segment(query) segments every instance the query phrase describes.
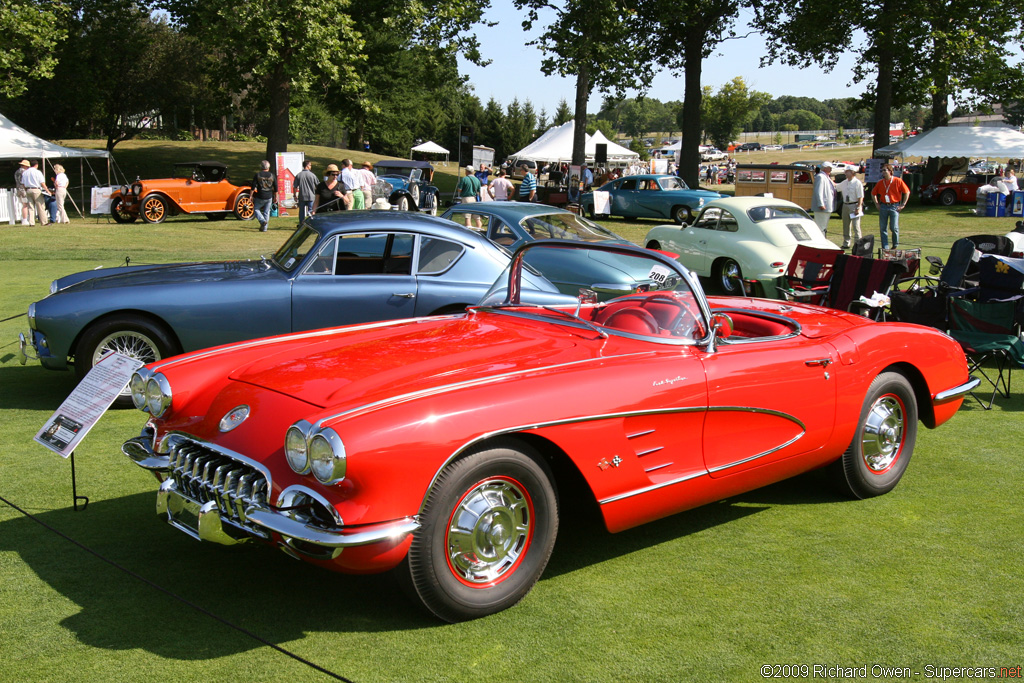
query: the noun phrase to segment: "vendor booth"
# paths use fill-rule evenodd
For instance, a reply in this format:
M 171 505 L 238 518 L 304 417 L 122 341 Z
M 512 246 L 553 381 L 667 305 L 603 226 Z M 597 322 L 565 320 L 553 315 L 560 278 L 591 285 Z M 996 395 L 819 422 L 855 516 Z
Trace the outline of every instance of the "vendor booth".
M 79 159 L 81 181 L 76 186 L 70 187 L 68 197 L 73 206 L 68 207 L 69 211 L 77 209 L 80 216 L 86 205 L 86 166 L 93 180 L 92 185 L 111 185 L 112 171 L 112 157 L 106 150 L 86 149 L 65 147 L 35 136 L 0 114 L 0 159 L 12 161 L 16 163 L 22 159 L 43 161 L 40 169 L 48 179 L 52 173 L 52 165 L 55 161 L 65 159 Z M 20 215 L 20 207 L 15 207 L 14 191 L 0 188 L 0 220 L 13 224 Z M 89 161 L 93 159 L 105 159 L 106 179 L 104 184 Z M 80 204 L 74 201 L 74 190 L 78 190 Z M 13 185 L 13 177 L 9 177 L 8 182 Z

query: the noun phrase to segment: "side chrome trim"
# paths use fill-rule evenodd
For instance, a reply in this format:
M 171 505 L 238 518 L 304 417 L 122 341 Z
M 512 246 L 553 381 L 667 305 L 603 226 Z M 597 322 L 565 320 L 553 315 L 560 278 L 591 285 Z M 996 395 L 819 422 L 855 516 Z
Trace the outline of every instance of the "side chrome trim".
M 615 502 L 663 488 L 669 486 L 684 482 L 707 475 L 707 471 L 700 471 L 678 477 L 674 479 L 615 495 L 598 501 L 599 505 L 603 505 Z
M 597 362 L 612 360 L 606 357 L 594 357 L 565 363 L 513 371 L 492 376 L 429 388 L 395 396 L 359 406 L 320 419 L 314 424 L 314 428 L 320 429 L 323 424 L 358 412 L 372 410 L 383 406 L 401 403 L 412 399 L 438 395 L 463 388 L 483 385 L 514 377 L 540 372 Z M 613 358 L 618 359 L 650 355 L 649 350 L 632 354 L 626 354 Z
M 982 381 L 978 378 L 972 377 L 969 381 L 956 387 L 937 393 L 933 399 L 933 404 L 940 404 L 950 402 L 959 398 L 965 395 L 979 386 Z
M 636 416 L 666 414 L 679 414 L 699 412 L 747 412 L 774 415 L 791 421 L 800 426 L 801 433 L 786 443 L 750 457 L 709 470 L 705 470 L 651 486 L 611 497 L 608 502 L 625 498 L 704 475 L 712 471 L 716 472 L 746 463 L 770 454 L 790 445 L 802 437 L 806 432 L 806 426 L 796 417 L 776 410 L 760 408 L 736 406 L 718 406 L 708 407 L 679 407 L 622 412 L 563 419 L 531 424 L 526 424 L 485 433 L 465 443 L 449 456 L 436 471 L 426 491 L 419 510 L 420 515 L 443 470 L 462 453 L 479 442 L 501 435 L 555 426 Z M 605 500 L 598 503 L 604 504 Z

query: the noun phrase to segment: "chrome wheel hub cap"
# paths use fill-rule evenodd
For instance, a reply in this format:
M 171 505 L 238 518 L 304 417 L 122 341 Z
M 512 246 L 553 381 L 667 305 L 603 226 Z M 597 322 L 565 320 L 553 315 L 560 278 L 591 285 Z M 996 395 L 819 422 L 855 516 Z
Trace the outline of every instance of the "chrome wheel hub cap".
M 449 566 L 459 579 L 472 585 L 486 585 L 500 579 L 513 568 L 528 546 L 532 530 L 532 506 L 528 496 L 518 483 L 507 479 L 493 479 L 482 482 L 465 494 L 452 513 L 446 538 Z
M 863 432 L 862 443 L 862 452 L 864 461 L 869 470 L 875 473 L 882 473 L 888 470 L 899 457 L 901 450 L 905 425 L 905 415 L 902 403 L 895 396 L 887 395 L 878 399 L 870 409 Z
M 160 359 L 155 342 L 147 336 L 138 332 L 125 331 L 113 333 L 103 338 L 96 348 L 92 358 L 90 367 L 95 365 L 104 354 L 111 351 L 139 360 L 146 364 Z M 119 395 L 126 396 L 131 394 L 130 388 L 126 387 Z

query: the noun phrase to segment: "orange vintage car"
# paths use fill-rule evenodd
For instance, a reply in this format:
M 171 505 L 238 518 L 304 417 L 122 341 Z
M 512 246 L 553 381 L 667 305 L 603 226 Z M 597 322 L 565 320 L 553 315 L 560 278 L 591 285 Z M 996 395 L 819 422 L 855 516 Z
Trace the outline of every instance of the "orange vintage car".
M 112 194 L 110 209 L 112 217 L 119 223 L 130 223 L 141 217 L 146 223 L 161 223 L 169 216 L 180 214 L 203 214 L 216 221 L 231 212 L 241 220 L 250 220 L 255 216 L 250 187 L 239 187 L 227 181 L 227 166 L 221 163 L 209 161 L 205 162 L 184 162 L 174 164 L 173 177 L 153 180 L 138 180 L 123 186 Z

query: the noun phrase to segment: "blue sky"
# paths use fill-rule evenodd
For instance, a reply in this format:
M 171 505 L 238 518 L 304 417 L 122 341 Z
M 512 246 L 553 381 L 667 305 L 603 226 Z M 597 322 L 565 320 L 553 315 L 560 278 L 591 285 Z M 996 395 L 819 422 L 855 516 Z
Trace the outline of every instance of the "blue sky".
M 522 17 L 510 0 L 494 0 L 493 5 L 484 12 L 484 20 L 499 22 L 494 28 L 478 27 L 476 33 L 481 43 L 483 56 L 493 62 L 482 69 L 460 59 L 460 68 L 483 103 L 492 97 L 505 106 L 516 96 L 521 101 L 530 99 L 538 113 L 543 106 L 552 115 L 562 97 L 573 107 L 575 81 L 555 77 L 545 77 L 540 71 L 541 51 L 536 47 L 528 47 L 524 45 L 533 36 L 522 31 Z M 746 38 L 726 41 L 703 65 L 702 84 L 717 88 L 737 76 L 742 76 L 750 88 L 779 96 L 784 95 L 805 96 L 826 99 L 860 95 L 861 87 L 850 84 L 855 57 L 840 54 L 836 68 L 829 74 L 817 66 L 798 69 L 775 65 L 760 69 L 759 60 L 766 52 L 762 38 L 756 34 Z M 655 80 L 648 95 L 662 101 L 682 100 L 683 78 L 663 71 Z M 594 113 L 600 108 L 602 93 L 594 92 L 587 111 Z M 737 32 L 743 34 L 751 12 L 745 11 L 737 24 Z

